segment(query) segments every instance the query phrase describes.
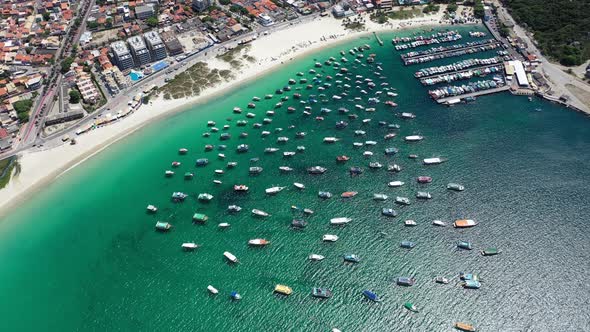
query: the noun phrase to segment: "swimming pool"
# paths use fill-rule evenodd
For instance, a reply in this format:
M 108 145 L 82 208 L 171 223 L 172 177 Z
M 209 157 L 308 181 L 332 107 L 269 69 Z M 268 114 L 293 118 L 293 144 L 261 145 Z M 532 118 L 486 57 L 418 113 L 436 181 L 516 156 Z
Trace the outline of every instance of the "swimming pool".
M 138 81 L 143 78 L 143 74 L 139 72 L 133 71 L 132 70 L 129 74 L 129 76 L 133 82 Z

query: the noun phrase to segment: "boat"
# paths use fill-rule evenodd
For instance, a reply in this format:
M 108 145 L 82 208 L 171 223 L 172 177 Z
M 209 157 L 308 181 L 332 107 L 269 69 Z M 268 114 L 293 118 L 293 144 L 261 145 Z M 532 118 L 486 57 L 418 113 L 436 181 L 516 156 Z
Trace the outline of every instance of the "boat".
M 191 251 L 199 247 L 198 246 L 198 245 L 194 243 L 183 243 L 181 246 L 183 250 L 187 251 Z
M 230 292 L 230 298 L 233 300 L 241 300 L 241 296 L 238 292 L 234 291 Z
M 459 330 L 464 331 L 470 332 L 474 332 L 477 330 L 472 325 L 460 322 L 456 322 L 455 324 L 454 322 L 454 327 Z
M 319 166 L 314 166 L 307 169 L 307 170 L 309 174 L 322 174 L 326 172 L 327 170 L 326 168 Z
M 419 156 L 415 154 L 411 154 L 407 157 L 410 159 L 417 159 L 418 157 Z
M 218 227 L 222 229 L 228 228 L 232 225 L 231 224 L 224 222 L 223 223 L 219 223 L 218 226 Z
M 382 168 L 383 165 L 378 162 L 370 162 L 369 164 L 369 168 L 377 169 Z
M 338 240 L 338 236 L 336 235 L 328 234 L 324 234 L 322 238 L 322 241 L 327 242 L 334 242 Z
M 202 159 L 197 159 L 196 161 L 196 165 L 197 167 L 201 167 L 206 166 L 209 162 L 209 160 L 205 158 L 200 158 Z
M 343 217 L 336 217 L 338 218 L 333 218 L 330 220 L 330 224 L 333 225 L 341 225 L 349 223 L 352 219 L 351 218 Z
M 377 142 L 375 141 L 368 140 L 367 142 L 366 140 L 364 144 L 368 146 L 373 146 L 377 144 Z
M 366 135 L 366 132 L 362 130 L 355 130 L 354 133 L 356 136 L 362 136 Z
M 170 170 L 166 170 L 165 172 L 165 176 L 168 177 L 170 177 L 174 175 L 175 174 L 174 172 Z
M 313 297 L 322 298 L 329 298 L 332 296 L 332 292 L 328 289 L 326 288 L 322 288 L 314 287 L 312 290 L 312 295 Z
M 307 226 L 307 222 L 302 219 L 293 219 L 291 223 L 291 225 L 294 229 L 295 228 L 301 229 L 306 227 Z
M 295 183 L 292 184 L 298 189 L 305 189 L 305 185 L 304 184 L 295 182 Z
M 384 201 L 388 199 L 388 196 L 384 194 L 373 194 L 373 199 L 379 201 Z
M 481 283 L 479 281 L 473 280 L 466 280 L 460 284 L 462 286 L 467 289 L 478 289 L 481 287 Z
M 371 291 L 367 290 L 363 290 L 362 294 L 368 299 L 374 302 L 379 302 L 380 300 L 378 296 L 378 295 Z
M 175 168 L 180 166 L 181 164 L 181 163 L 177 161 L 173 161 L 171 165 L 172 167 L 176 167 Z
M 395 201 L 397 204 L 406 205 L 410 205 L 410 201 L 407 197 L 403 197 L 397 196 L 399 197 L 396 197 Z
M 188 149 L 184 148 L 180 148 L 179 150 L 179 154 L 183 155 L 187 153 L 188 151 Z
M 399 150 L 397 148 L 391 147 L 389 147 L 384 150 L 385 155 L 389 155 L 389 156 L 397 154 Z
M 479 280 L 479 276 L 475 274 L 469 273 L 460 272 L 459 274 L 459 278 L 464 281 L 469 280 L 477 281 Z
M 297 132 L 296 134 L 296 138 L 304 138 L 306 136 L 306 132 Z
M 401 166 L 397 165 L 398 164 L 394 164 L 392 165 L 388 165 L 387 170 L 391 172 L 400 172 L 402 170 Z
M 206 222 L 208 220 L 208 216 L 204 215 L 206 214 L 199 213 L 195 213 L 192 218 L 193 221 L 196 222 Z
M 271 243 L 268 240 L 264 239 L 252 239 L 248 241 L 248 245 L 253 246 L 264 246 Z
M 444 162 L 444 159 L 437 157 L 433 157 L 435 158 L 427 158 L 423 159 L 423 164 L 426 165 L 435 165 L 440 164 Z
M 228 168 L 233 168 L 237 166 L 237 162 L 228 162 L 226 166 Z
M 447 189 L 449 190 L 458 191 L 463 191 L 465 189 L 463 185 L 455 183 L 450 183 L 447 185 Z
M 231 138 L 231 134 L 227 133 L 222 133 L 220 136 L 220 140 L 229 140 Z
M 271 134 L 271 132 L 267 131 L 262 131 L 261 134 L 262 138 L 263 137 L 267 136 Z
M 252 174 L 258 174 L 262 172 L 264 168 L 255 166 L 254 167 L 250 167 L 249 169 L 249 173 Z
M 401 181 L 392 181 L 388 183 L 388 186 L 391 187 L 399 187 L 404 185 L 405 183 Z
M 155 226 L 156 230 L 161 231 L 167 231 L 172 228 L 172 226 L 171 224 L 167 222 L 157 221 L 156 225 Z
M 280 136 L 282 137 L 278 137 L 277 140 L 278 143 L 284 143 L 288 142 L 289 138 L 284 136 Z
M 395 217 L 397 216 L 397 212 L 394 209 L 390 208 L 383 208 L 382 211 L 382 215 L 390 217 Z
M 396 283 L 398 284 L 396 285 L 405 286 L 413 286 L 415 283 L 415 278 L 409 277 L 398 277 Z
M 241 184 L 242 185 L 234 185 L 234 191 L 241 192 L 245 192 L 249 190 L 249 187 L 245 185 Z
M 442 227 L 446 227 L 447 225 L 446 223 L 440 220 L 433 220 L 432 224 L 436 226 Z
M 288 166 L 280 166 L 279 169 L 282 172 L 289 172 L 293 171 L 293 168 L 292 168 Z
M 351 191 L 346 191 L 348 192 L 343 192 L 341 195 L 342 198 L 351 198 L 357 195 L 358 193 L 359 192 Z
M 210 194 L 206 193 L 200 193 L 198 196 L 198 200 L 203 201 L 208 201 L 212 200 L 214 196 Z
M 172 200 L 175 202 L 179 202 L 184 201 L 185 198 L 189 196 L 188 195 L 181 192 L 173 192 L 172 196 Z
M 207 124 L 207 126 L 212 127 L 216 125 L 216 122 L 214 121 L 208 121 Z
M 284 153 L 283 151 L 283 156 L 286 157 L 291 157 L 297 154 L 295 153 L 297 152 L 291 151 L 285 151 Z
M 261 210 L 255 209 L 254 209 L 250 212 L 256 216 L 265 217 L 267 217 L 271 215 L 266 212 Z
M 474 249 L 473 248 L 472 243 L 467 241 L 458 241 L 457 243 L 457 247 L 461 249 L 470 250 Z
M 221 182 L 223 181 L 218 180 L 213 180 L 213 183 L 218 185 L 223 183 Z
M 324 137 L 323 142 L 328 143 L 333 143 L 339 141 L 339 139 L 335 137 Z
M 150 205 L 147 206 L 147 211 L 150 213 L 156 213 L 158 209 L 157 208 L 156 206 L 150 204 Z
M 449 282 L 450 281 L 446 278 L 442 276 L 438 276 L 434 279 L 435 283 L 444 284 L 448 284 Z
M 432 182 L 432 178 L 428 176 L 420 176 L 417 178 L 417 182 L 423 184 L 430 183 Z
M 453 225 L 456 228 L 467 228 L 476 226 L 478 224 L 473 220 L 456 220 Z
M 420 135 L 410 135 L 405 137 L 404 140 L 408 142 L 413 142 L 420 141 L 424 139 L 424 137 Z
M 273 187 L 265 189 L 266 194 L 273 195 L 281 191 L 287 187 L 274 186 Z
M 236 205 L 229 205 L 228 208 L 228 212 L 237 212 L 241 211 L 242 208 L 240 206 Z
M 332 194 L 330 192 L 320 191 L 318 193 L 318 197 L 322 198 L 323 199 L 328 199 L 332 197 Z
M 227 251 L 226 250 L 223 254 L 223 256 L 231 262 L 233 263 L 237 263 L 238 261 L 237 257 L 231 253 Z
M 320 261 L 324 259 L 325 257 L 321 255 L 317 254 L 311 254 L 308 256 L 309 260 L 316 261 Z
M 305 146 L 297 146 L 296 149 L 298 152 L 301 152 L 305 151 L 306 147 L 305 149 Z M 294 153 L 293 154 L 294 156 Z
M 336 160 L 339 162 L 344 162 L 349 160 L 351 158 L 345 155 L 340 155 L 342 156 L 337 156 Z
M 427 192 L 422 192 L 420 191 L 416 193 L 416 198 L 421 199 L 430 199 L 432 198 L 431 194 Z
M 184 175 L 184 179 L 187 180 L 189 180 L 193 178 L 194 176 L 194 174 L 190 172 L 186 172 Z
M 249 150 L 249 146 L 246 144 L 242 144 L 238 145 L 237 149 L 236 149 L 238 153 L 243 153 L 248 151 Z
M 248 133 L 247 132 L 244 132 L 240 133 L 239 137 L 241 138 L 245 138 L 248 137 Z
M 277 284 L 274 289 L 274 292 L 277 293 L 284 295 L 290 295 L 292 294 L 292 290 L 289 286 Z
M 413 220 L 412 220 L 408 219 L 410 220 L 405 220 L 404 223 L 405 226 L 417 226 L 417 223 Z
M 418 310 L 416 306 L 410 302 L 405 302 L 404 307 L 408 310 L 414 312 L 418 312 Z
M 484 256 L 491 256 L 496 255 L 502 252 L 496 248 L 486 248 L 480 251 L 480 253 Z
M 343 256 L 344 260 L 344 261 L 349 262 L 356 263 L 360 262 L 360 257 L 358 255 L 354 254 L 347 254 Z
M 304 213 L 310 215 L 314 213 L 314 211 L 308 208 L 304 208 L 303 211 Z
M 401 118 L 406 119 L 414 119 L 416 117 L 413 113 L 403 112 L 405 113 L 401 113 Z
M 213 172 L 218 175 L 223 175 L 225 172 L 221 169 L 217 169 Z
M 211 285 L 209 285 L 208 284 L 207 289 L 211 294 L 215 295 L 219 293 L 219 292 L 216 288 Z
M 408 241 L 402 241 L 400 245 L 400 247 L 408 249 L 410 249 L 414 248 L 416 244 L 414 242 Z

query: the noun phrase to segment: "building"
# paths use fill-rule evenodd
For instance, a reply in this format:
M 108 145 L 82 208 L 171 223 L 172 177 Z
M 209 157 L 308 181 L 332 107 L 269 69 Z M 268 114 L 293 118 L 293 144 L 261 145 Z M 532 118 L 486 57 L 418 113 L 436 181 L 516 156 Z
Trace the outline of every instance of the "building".
M 166 48 L 162 40 L 156 31 L 150 31 L 144 34 L 145 41 L 150 53 L 151 61 L 157 61 L 163 59 L 167 57 Z
M 274 22 L 271 17 L 265 14 L 259 14 L 258 17 L 260 24 L 264 26 L 269 26 L 274 24 Z
M 84 116 L 84 111 L 82 110 L 74 110 L 70 111 L 47 116 L 45 122 L 45 126 L 49 126 L 61 123 L 68 122 L 83 118 Z
M 168 49 L 168 53 L 172 56 L 179 55 L 177 54 L 182 54 L 184 51 L 182 45 L 178 39 L 172 31 L 166 31 L 168 32 L 163 32 L 161 36 L 167 49 Z
M 212 0 L 193 0 L 192 2 L 192 6 L 193 10 L 198 11 L 196 12 L 201 12 L 205 10 L 211 6 L 212 4 Z
M 151 58 L 150 53 L 142 37 L 140 36 L 132 36 L 127 41 L 136 66 L 141 66 L 147 64 L 151 62 Z
M 116 41 L 111 44 L 112 55 L 112 59 L 115 64 L 122 71 L 132 68 L 135 66 L 133 58 L 129 50 L 126 45 L 124 41 Z
M 142 6 L 137 6 L 135 9 L 135 14 L 137 19 L 144 20 L 153 16 L 155 16 L 155 11 L 153 6 L 148 5 L 144 5 Z
M 521 61 L 517 60 L 513 61 L 509 61 L 509 64 L 514 68 L 514 72 L 516 76 L 517 82 L 520 87 L 529 87 L 529 83 L 527 77 L 524 67 Z
M 85 103 L 90 104 L 94 104 L 100 99 L 100 95 L 90 76 L 84 72 L 80 72 L 76 81 L 76 85 L 81 94 L 83 99 Z

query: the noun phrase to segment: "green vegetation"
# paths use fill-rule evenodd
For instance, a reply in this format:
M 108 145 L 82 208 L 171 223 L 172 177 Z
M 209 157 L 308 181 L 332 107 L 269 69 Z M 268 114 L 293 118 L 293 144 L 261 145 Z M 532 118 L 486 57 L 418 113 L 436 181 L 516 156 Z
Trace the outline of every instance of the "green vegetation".
M 94 21 L 90 21 L 92 22 L 87 22 L 87 25 L 88 29 L 93 30 L 98 28 L 98 23 Z
M 360 17 L 360 18 L 355 17 L 354 19 L 346 18 L 345 17 L 342 21 L 342 26 L 346 29 L 359 31 L 360 30 L 364 30 L 365 26 L 364 18 Z
M 482 0 L 475 0 L 474 5 L 474 16 L 477 18 L 482 18 L 485 16 L 485 12 Z
M 9 157 L 9 158 L 1 160 L 0 161 L 0 189 L 4 188 L 8 183 L 10 181 L 12 170 L 17 166 L 17 162 L 16 157 Z
M 71 89 L 69 93 L 69 101 L 71 104 L 75 104 L 79 103 L 81 99 L 81 95 L 79 91 L 75 89 Z
M 42 16 L 44 21 L 49 21 L 50 17 L 50 13 L 48 12 L 44 12 Z
M 446 11 L 450 13 L 452 12 L 456 12 L 457 8 L 458 10 L 458 5 L 455 3 L 450 3 L 447 7 Z
M 232 12 L 239 13 L 243 15 L 248 15 L 249 13 L 247 9 L 241 6 L 234 4 L 232 4 L 229 9 Z
M 155 27 L 158 26 L 158 19 L 156 17 L 152 16 L 153 17 L 149 17 L 146 21 L 146 24 L 151 27 Z
M 228 80 L 233 78 L 231 71 L 227 70 L 210 69 L 205 62 L 199 62 L 194 65 L 185 71 L 179 74 L 161 88 L 158 90 L 163 93 L 163 99 L 177 99 L 195 96 L 198 96 L 201 92 L 207 88 Z
M 222 5 L 228 5 L 232 2 L 229 0 L 219 0 L 219 3 Z
M 430 3 L 424 7 L 422 11 L 423 13 L 428 14 L 432 13 L 433 14 L 438 13 L 440 9 L 440 6 L 433 3 Z
M 74 58 L 70 57 L 68 57 L 64 59 L 61 64 L 61 71 L 63 74 L 67 73 L 70 69 L 71 66 L 74 61 Z
M 550 1 L 530 0 L 506 0 L 505 2 L 509 8 L 514 19 L 521 24 L 525 24 L 533 33 L 538 46 L 543 53 L 567 66 L 580 65 L 590 58 L 590 6 L 587 1 L 554 0 Z
M 29 118 L 29 112 L 33 105 L 33 100 L 31 99 L 27 99 L 25 100 L 21 100 L 14 103 L 13 106 L 15 110 L 17 113 L 18 118 L 21 123 L 25 123 L 28 122 Z

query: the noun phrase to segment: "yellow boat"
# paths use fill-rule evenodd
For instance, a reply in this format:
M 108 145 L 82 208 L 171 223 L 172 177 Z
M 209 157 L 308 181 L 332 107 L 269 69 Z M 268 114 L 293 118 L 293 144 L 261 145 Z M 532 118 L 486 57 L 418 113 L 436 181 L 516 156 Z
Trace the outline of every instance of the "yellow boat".
M 292 289 L 288 286 L 279 284 L 275 286 L 274 292 L 279 293 L 285 295 L 289 295 L 292 293 Z
M 474 326 L 464 323 L 460 322 L 456 322 L 454 325 L 455 328 L 462 331 L 473 332 L 477 331 L 476 330 Z

